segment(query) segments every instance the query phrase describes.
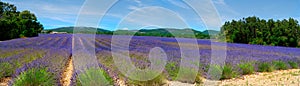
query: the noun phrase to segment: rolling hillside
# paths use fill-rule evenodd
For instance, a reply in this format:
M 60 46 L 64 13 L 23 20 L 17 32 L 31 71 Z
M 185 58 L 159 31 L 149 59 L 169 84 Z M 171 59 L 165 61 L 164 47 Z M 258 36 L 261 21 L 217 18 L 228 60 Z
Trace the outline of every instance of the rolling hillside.
M 211 30 L 207 30 L 203 31 L 203 32 L 192 29 L 185 29 L 167 28 L 162 28 L 150 29 L 132 30 L 121 30 L 111 31 L 100 28 L 88 27 L 77 27 L 74 29 L 78 29 L 76 31 L 76 33 L 92 33 L 96 30 L 97 30 L 96 32 L 97 34 L 101 34 L 112 35 L 112 34 L 119 35 L 128 35 L 145 36 L 150 36 L 167 37 L 175 37 L 174 35 L 176 35 L 176 37 L 188 38 L 194 38 L 195 35 L 197 37 L 195 38 L 204 39 L 208 39 L 209 37 L 208 33 L 210 32 L 211 35 L 216 35 L 220 32 L 219 31 Z M 52 31 L 57 32 L 61 32 L 74 33 L 73 30 L 74 27 L 59 27 L 61 28 L 57 28 L 46 30 L 44 31 L 47 32 Z M 193 33 L 190 32 L 192 31 Z

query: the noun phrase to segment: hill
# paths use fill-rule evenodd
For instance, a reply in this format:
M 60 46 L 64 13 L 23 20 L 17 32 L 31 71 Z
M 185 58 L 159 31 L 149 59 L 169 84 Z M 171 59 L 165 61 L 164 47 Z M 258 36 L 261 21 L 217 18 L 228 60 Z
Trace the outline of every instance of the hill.
M 212 35 L 217 35 L 221 32 L 220 31 L 212 30 L 206 30 L 202 32 L 203 34 Z
M 44 30 L 44 32 L 53 32 L 51 31 L 56 32 L 61 32 L 74 33 L 73 29 L 75 28 L 76 29 L 76 33 L 91 33 L 95 31 L 96 29 L 97 34 L 112 34 L 113 31 L 111 31 L 99 28 L 89 27 L 75 27 L 77 28 L 73 27 L 61 27 L 52 29 Z
M 187 38 L 194 38 L 195 35 L 197 37 L 195 38 L 204 39 L 208 39 L 209 37 L 208 32 L 212 33 L 210 34 L 212 35 L 216 35 L 220 32 L 219 31 L 209 30 L 203 31 L 203 32 L 188 28 L 186 29 L 167 28 L 160 28 L 150 29 L 132 30 L 121 30 L 111 31 L 100 28 L 88 27 L 78 27 L 74 28 L 78 30 L 76 30 L 76 33 L 91 33 L 97 30 L 96 33 L 99 34 L 113 35 L 111 34 L 119 35 L 127 35 L 144 36 L 150 36 L 167 37 L 175 37 L 176 34 L 176 37 Z M 55 32 L 61 32 L 74 33 L 73 30 L 74 27 L 62 27 L 58 28 L 46 30 L 44 32 L 54 31 Z

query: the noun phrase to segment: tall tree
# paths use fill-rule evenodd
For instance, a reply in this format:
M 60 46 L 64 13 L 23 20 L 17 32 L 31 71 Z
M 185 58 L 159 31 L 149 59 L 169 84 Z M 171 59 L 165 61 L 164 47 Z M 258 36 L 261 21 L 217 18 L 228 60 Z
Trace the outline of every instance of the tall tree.
M 221 28 L 221 31 L 220 36 L 226 36 L 226 41 L 229 42 L 237 43 L 256 44 L 266 45 L 283 46 L 296 47 L 300 47 L 300 36 L 299 29 L 300 31 L 300 26 L 298 23 L 298 21 L 292 18 L 274 21 L 273 19 L 269 19 L 268 21 L 263 19 L 259 19 L 258 17 L 254 16 L 250 17 L 249 17 L 238 20 L 232 20 L 231 22 L 227 21 Z
M 39 33 L 43 30 L 43 26 L 38 22 L 36 17 L 34 14 L 27 10 L 21 12 L 17 11 L 17 7 L 11 4 L 3 2 L 0 1 L 0 34 L 2 35 L 0 38 L 0 40 L 5 40 L 22 37 L 29 37 L 38 36 L 38 32 Z

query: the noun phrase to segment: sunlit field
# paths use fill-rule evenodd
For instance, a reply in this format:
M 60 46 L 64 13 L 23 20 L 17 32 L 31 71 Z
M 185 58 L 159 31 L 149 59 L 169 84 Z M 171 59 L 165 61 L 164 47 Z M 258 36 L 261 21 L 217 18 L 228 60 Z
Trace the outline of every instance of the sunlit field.
M 275 1 L 267 0 L 153 0 L 0 0 L 0 86 L 280 86 L 300 86 L 300 25 L 299 4 L 300 0 L 292 0 L 288 1 L 278 0 Z
M 64 72 L 70 69 L 66 69 L 70 60 L 72 60 L 72 34 L 51 34 L 47 35 L 40 35 L 39 37 L 15 39 L 1 42 L 0 47 L 1 56 L 0 54 L 1 79 L 6 78 L 10 78 L 9 84 L 14 85 L 20 85 L 24 84 L 29 85 L 36 85 L 40 84 L 49 85 L 61 85 L 67 82 L 63 80 L 66 76 Z M 223 71 L 220 80 L 240 77 L 243 75 L 252 74 L 256 72 L 271 72 L 277 70 L 283 70 L 295 68 L 298 68 L 299 57 L 300 55 L 298 48 L 278 47 L 257 45 L 241 44 L 227 43 L 227 53 L 224 67 L 218 65 L 210 65 L 211 47 L 218 46 L 225 46 L 220 42 L 212 42 L 220 44 L 218 45 L 211 46 L 212 41 L 208 40 L 197 40 L 198 45 L 193 45 L 189 42 L 193 39 L 185 38 L 180 38 L 186 41 L 182 44 L 188 47 L 198 47 L 201 56 L 199 60 L 200 65 L 194 65 L 200 67 L 195 81 L 189 82 L 178 80 L 180 82 L 193 84 L 196 83 L 201 84 L 203 78 L 208 79 L 214 78 L 207 73 L 210 66 L 215 71 Z M 98 72 L 104 76 L 110 82 L 107 84 L 116 85 L 124 84 L 129 85 L 160 85 L 167 84 L 167 81 L 176 81 L 177 72 L 181 69 L 179 67 L 181 59 L 180 50 L 178 43 L 175 38 L 152 37 L 134 36 L 130 42 L 129 50 L 130 52 L 130 57 L 133 63 L 137 68 L 144 69 L 152 65 L 149 61 L 148 56 L 151 48 L 160 47 L 164 50 L 167 55 L 167 63 L 162 73 L 156 78 L 152 80 L 143 82 L 141 81 L 132 80 L 121 73 L 114 64 L 113 58 L 111 52 L 111 40 L 112 36 L 106 35 L 96 35 L 95 44 L 95 50 L 98 62 L 99 69 L 88 68 L 85 72 L 76 72 L 76 69 L 72 70 L 69 75 L 71 76 L 70 83 L 72 85 L 82 85 L 82 83 L 92 85 L 99 82 L 95 82 L 88 80 L 79 79 L 79 77 L 83 77 L 90 72 Z M 86 39 L 78 37 L 76 40 L 80 40 L 79 44 L 83 46 L 92 46 L 91 39 Z M 190 78 L 195 76 L 186 76 Z M 188 72 L 190 70 L 184 70 Z

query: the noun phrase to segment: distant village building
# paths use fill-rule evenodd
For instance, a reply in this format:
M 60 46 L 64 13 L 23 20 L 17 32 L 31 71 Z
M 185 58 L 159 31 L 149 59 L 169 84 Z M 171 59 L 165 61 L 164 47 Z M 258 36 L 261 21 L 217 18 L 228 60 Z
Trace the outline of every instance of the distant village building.
M 52 31 L 54 32 L 50 32 L 50 34 L 67 34 L 67 32 L 58 32 Z

